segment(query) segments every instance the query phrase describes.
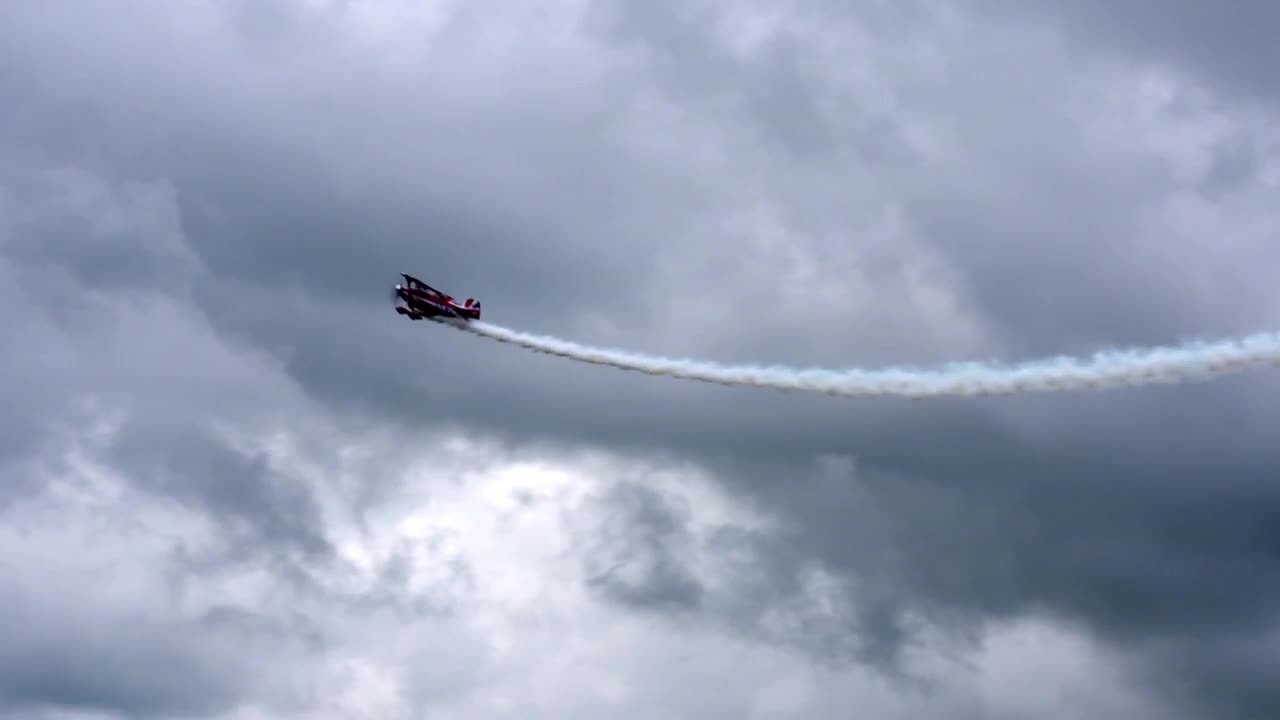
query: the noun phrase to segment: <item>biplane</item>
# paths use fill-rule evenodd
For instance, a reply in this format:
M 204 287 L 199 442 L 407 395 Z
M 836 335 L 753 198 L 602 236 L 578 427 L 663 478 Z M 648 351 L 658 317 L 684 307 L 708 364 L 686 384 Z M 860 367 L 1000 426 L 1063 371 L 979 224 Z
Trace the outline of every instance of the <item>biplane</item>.
M 443 318 L 455 318 L 465 320 L 479 320 L 481 315 L 481 303 L 469 297 L 461 305 L 452 297 L 409 274 L 401 273 L 403 283 L 395 285 L 393 296 L 397 312 L 413 320 Z

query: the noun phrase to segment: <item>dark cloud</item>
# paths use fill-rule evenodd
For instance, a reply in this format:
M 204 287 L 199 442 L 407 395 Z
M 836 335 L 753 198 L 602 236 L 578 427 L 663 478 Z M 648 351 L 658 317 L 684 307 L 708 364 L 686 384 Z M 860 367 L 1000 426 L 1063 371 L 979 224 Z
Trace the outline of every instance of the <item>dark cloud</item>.
M 687 520 L 672 504 L 671 500 L 651 488 L 627 484 L 618 486 L 598 501 L 603 507 L 596 513 L 603 526 L 590 533 L 586 541 L 591 547 L 585 557 L 587 585 L 610 600 L 634 607 L 678 610 L 698 607 L 703 590 L 692 571 L 684 566 L 682 558 L 687 555 Z
M 1280 12 L 1275 5 L 1264 0 L 1240 0 L 1227 7 L 1186 0 L 1167 2 L 1141 0 L 1119 7 L 1096 0 L 1028 5 L 1002 2 L 990 3 L 1023 13 L 1046 13 L 1059 20 L 1087 47 L 1105 49 L 1139 61 L 1158 63 L 1193 73 L 1212 86 L 1272 101 L 1276 100 L 1271 68 L 1280 62 L 1280 54 L 1266 29 L 1280 22 Z
M 207 428 L 183 424 L 171 418 L 166 425 L 158 427 L 130 423 L 120 429 L 109 451 L 108 462 L 132 478 L 141 487 L 161 497 L 170 498 L 224 523 L 220 532 L 234 544 L 241 542 L 268 547 L 287 555 L 297 554 L 303 559 L 325 560 L 332 550 L 324 535 L 320 511 L 311 489 L 316 479 L 281 477 L 273 472 L 266 457 L 241 451 L 209 433 Z
M 0 662 L 3 668 L 0 703 L 11 708 L 37 710 L 49 705 L 78 710 L 117 712 L 130 717 L 208 716 L 229 710 L 247 678 L 213 658 L 202 656 L 201 646 L 212 639 L 196 637 L 184 643 L 174 641 L 174 635 L 185 628 L 150 628 L 131 627 L 110 618 L 89 619 L 77 634 L 75 626 L 48 627 L 49 618 L 38 618 L 36 628 L 18 629 L 33 622 L 29 614 L 10 607 L 6 610 L 9 640 Z
M 635 455 L 675 454 L 711 467 L 731 494 L 782 518 L 783 531 L 717 534 L 709 550 L 733 570 L 735 593 L 713 589 L 688 558 L 698 551 L 685 513 L 665 495 L 628 482 L 598 500 L 582 538 L 588 588 L 626 609 L 669 609 L 833 658 L 894 669 L 914 644 L 920 615 L 962 637 L 990 623 L 1047 613 L 1122 649 L 1163 697 L 1186 696 L 1216 717 L 1252 717 L 1268 707 L 1275 655 L 1265 644 L 1231 641 L 1275 624 L 1280 501 L 1270 487 L 1273 378 L 1259 373 L 1206 385 L 1030 399 L 855 402 L 674 383 L 517 352 L 442 328 L 409 325 L 389 311 L 386 287 L 404 270 L 483 303 L 495 323 L 603 344 L 720 360 L 836 365 L 1027 357 L 1254 331 L 1276 306 L 1264 268 L 1272 266 L 1268 139 L 1234 102 L 1238 88 L 1265 93 L 1261 4 L 1233 13 L 1147 3 L 1101 14 L 1097 2 L 1013 9 L 984 2 L 937 13 L 913 2 L 866 12 L 603 2 L 581 19 L 524 34 L 472 7 L 409 43 L 388 23 L 379 46 L 354 43 L 337 10 L 254 2 L 180 14 L 140 0 L 98 10 L 81 3 L 0 9 L 0 90 L 10 110 L 0 122 L 0 322 L 7 328 L 0 452 L 12 501 L 38 493 L 56 441 L 104 407 L 127 417 L 99 455 L 136 489 L 214 521 L 230 557 L 302 580 L 315 591 L 341 563 L 316 477 L 277 472 L 260 451 L 237 448 L 214 427 L 308 426 L 314 398 L 341 423 L 413 434 L 425 428 L 557 449 L 592 443 Z M 65 638 L 31 640 L 35 662 L 6 686 L 12 699 L 159 713 L 226 710 L 241 681 L 143 634 L 104 639 L 100 658 L 118 673 L 95 681 L 56 679 Z M 382 563 L 373 605 L 435 613 L 483 591 L 464 558 L 402 545 Z M 1168 74 L 1169 97 L 1148 102 L 1130 65 L 1081 49 L 1103 47 L 1166 60 L 1207 84 L 1205 95 Z M 171 656 L 195 689 L 184 695 L 129 679 Z M 375 475 L 340 494 L 366 512 L 395 481 Z M 806 577 L 815 566 L 831 573 L 836 610 L 814 610 Z M 421 561 L 452 568 L 434 591 L 412 591 L 411 568 Z M 341 462 L 341 452 L 315 439 L 316 465 Z M 1106 28 L 1091 41 L 1063 45 L 1060 34 Z M 228 571 L 183 555 L 191 575 Z M 774 12 L 784 29 L 756 36 Z M 337 590 L 337 607 L 361 606 Z M 838 458 L 815 473 L 813 457 Z

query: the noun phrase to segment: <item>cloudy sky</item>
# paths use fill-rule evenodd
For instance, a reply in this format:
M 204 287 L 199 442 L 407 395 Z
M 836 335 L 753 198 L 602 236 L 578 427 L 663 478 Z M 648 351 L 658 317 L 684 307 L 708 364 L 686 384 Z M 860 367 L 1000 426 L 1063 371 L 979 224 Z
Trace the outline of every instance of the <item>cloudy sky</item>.
M 402 270 L 483 304 L 490 322 L 582 342 L 718 361 L 854 367 L 1036 357 L 1242 334 L 1277 326 L 1280 145 L 1275 2 L 1016 2 L 826 2 L 330 0 L 64 0 L 0 4 L 0 611 L 0 718 L 845 718 L 1263 718 L 1280 714 L 1280 504 L 1274 375 L 1259 371 L 1203 384 L 1081 394 L 935 401 L 854 400 L 698 385 L 570 363 L 396 316 L 387 291 Z

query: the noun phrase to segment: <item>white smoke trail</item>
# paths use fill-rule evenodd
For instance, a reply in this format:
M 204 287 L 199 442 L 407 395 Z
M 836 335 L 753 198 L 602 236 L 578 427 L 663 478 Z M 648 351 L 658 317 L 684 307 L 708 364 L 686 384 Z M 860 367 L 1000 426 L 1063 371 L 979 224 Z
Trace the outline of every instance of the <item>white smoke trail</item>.
M 1089 358 L 1055 357 L 1012 366 L 977 363 L 955 363 L 933 370 L 900 367 L 875 370 L 798 369 L 780 366 L 728 366 L 698 361 L 649 356 L 623 351 L 590 347 L 552 337 L 532 335 L 481 322 L 447 322 L 458 329 L 534 351 L 584 362 L 650 374 L 734 386 L 764 387 L 845 396 L 895 396 L 915 398 L 1047 392 L 1180 382 L 1203 379 L 1260 366 L 1280 366 L 1280 333 L 1260 333 L 1232 340 L 1188 343 L 1178 346 L 1103 351 Z

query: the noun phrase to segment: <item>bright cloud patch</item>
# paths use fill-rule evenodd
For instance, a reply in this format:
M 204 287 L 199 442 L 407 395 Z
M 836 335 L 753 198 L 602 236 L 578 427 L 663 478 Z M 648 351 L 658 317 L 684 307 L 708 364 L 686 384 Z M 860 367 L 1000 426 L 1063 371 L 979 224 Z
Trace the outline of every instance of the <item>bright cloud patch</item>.
M 688 468 L 646 467 L 599 455 L 573 461 L 532 456 L 494 461 L 491 448 L 455 438 L 409 454 L 387 481 L 393 489 L 354 515 L 343 477 L 367 477 L 371 469 L 354 460 L 343 473 L 312 474 L 305 457 L 292 454 L 283 430 L 268 461 L 273 471 L 316 486 L 330 513 L 325 532 L 333 556 L 300 569 L 306 579 L 261 565 L 262 555 L 228 552 L 226 536 L 207 517 L 138 488 L 100 461 L 98 445 L 111 442 L 108 421 L 67 452 L 68 466 L 45 477 L 45 491 L 7 509 L 0 551 L 7 570 L 3 605 L 20 627 L 0 657 L 6 670 L 3 694 L 12 709 L 82 709 L 140 713 L 208 713 L 228 717 L 413 717 L 426 711 L 441 717 L 629 717 L 715 713 L 768 717 L 834 716 L 840 707 L 874 708 L 880 716 L 905 717 L 958 703 L 976 713 L 1067 717 L 1084 705 L 1097 717 L 1120 717 L 1135 706 L 1114 683 L 1097 651 L 1051 626 L 1020 624 L 994 629 L 971 662 L 957 662 L 940 646 L 922 648 L 913 660 L 913 679 L 928 689 L 911 701 L 870 669 L 809 666 L 805 657 L 695 622 L 702 610 L 692 603 L 686 616 L 630 613 L 625 595 L 671 579 L 655 573 L 654 562 L 680 563 L 709 606 L 727 605 L 749 585 L 750 559 L 720 554 L 714 537 L 728 531 L 769 533 L 770 519 L 747 510 Z M 817 574 L 795 594 L 794 607 L 776 608 L 763 625 L 834 610 Z M 353 458 L 369 448 L 356 441 L 341 452 Z M 622 515 L 606 498 L 630 495 Z

